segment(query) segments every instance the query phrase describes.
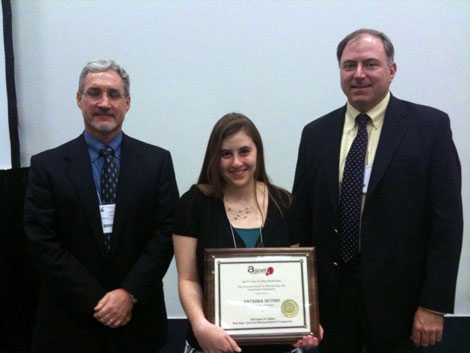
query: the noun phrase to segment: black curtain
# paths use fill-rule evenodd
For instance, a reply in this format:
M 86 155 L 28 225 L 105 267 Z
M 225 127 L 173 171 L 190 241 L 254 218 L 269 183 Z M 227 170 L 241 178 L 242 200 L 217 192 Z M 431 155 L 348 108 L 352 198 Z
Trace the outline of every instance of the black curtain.
M 39 287 L 39 280 L 32 267 L 25 246 L 25 238 L 23 228 L 23 206 L 27 182 L 27 167 L 0 171 L 0 284 L 0 330 L 2 349 L 8 353 L 29 352 Z
M 9 353 L 29 352 L 38 292 L 39 281 L 33 270 L 26 251 L 23 228 L 23 206 L 27 181 L 27 168 L 20 168 L 20 149 L 19 142 L 17 104 L 14 74 L 14 60 L 12 26 L 12 12 L 10 0 L 2 0 L 3 32 L 6 88 L 8 100 L 8 117 L 1 118 L 8 118 L 11 153 L 11 170 L 0 170 L 0 351 L 5 351 Z
M 11 154 L 11 166 L 14 168 L 20 168 L 20 147 L 18 129 L 18 121 L 17 102 L 15 81 L 14 64 L 13 35 L 12 37 L 12 13 L 10 0 L 2 0 L 3 22 L 3 35 L 5 59 L 6 88 L 8 100 L 8 112 L 9 130 Z

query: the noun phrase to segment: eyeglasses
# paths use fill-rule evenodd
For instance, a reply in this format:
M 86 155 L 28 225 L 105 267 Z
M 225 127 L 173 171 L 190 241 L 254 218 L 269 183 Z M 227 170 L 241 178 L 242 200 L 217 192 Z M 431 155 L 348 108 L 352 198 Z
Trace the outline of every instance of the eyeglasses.
M 83 92 L 84 95 L 89 98 L 93 100 L 98 100 L 103 99 L 104 95 L 106 95 L 108 99 L 115 101 L 117 101 L 128 95 L 123 93 L 116 89 L 110 89 L 106 92 L 104 92 L 99 89 L 88 89 L 87 91 Z

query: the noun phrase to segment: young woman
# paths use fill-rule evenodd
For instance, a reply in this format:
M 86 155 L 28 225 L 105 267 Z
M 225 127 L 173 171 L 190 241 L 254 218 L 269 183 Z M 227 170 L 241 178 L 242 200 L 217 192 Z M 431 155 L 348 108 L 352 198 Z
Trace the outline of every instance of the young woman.
M 188 336 L 185 353 L 257 352 L 282 353 L 300 351 L 291 345 L 245 346 L 241 347 L 221 328 L 210 323 L 204 315 L 202 289 L 204 281 L 203 253 L 205 248 L 277 247 L 296 246 L 299 241 L 290 238 L 287 219 L 291 198 L 288 192 L 271 184 L 265 170 L 263 147 L 260 135 L 254 124 L 245 115 L 232 113 L 224 116 L 217 122 L 211 133 L 198 183 L 183 195 L 178 206 L 173 227 L 173 237 L 178 275 L 178 285 L 181 302 L 190 322 L 192 330 Z M 318 338 L 306 336 L 295 343 L 295 347 L 309 348 L 318 345 Z

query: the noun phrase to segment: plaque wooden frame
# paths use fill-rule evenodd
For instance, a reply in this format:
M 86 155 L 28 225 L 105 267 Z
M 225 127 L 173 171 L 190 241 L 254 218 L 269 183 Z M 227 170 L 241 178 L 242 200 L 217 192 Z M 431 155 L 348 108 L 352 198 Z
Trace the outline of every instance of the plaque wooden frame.
M 237 334 L 229 331 L 230 336 L 236 340 L 239 344 L 251 345 L 264 344 L 293 344 L 304 335 L 311 335 L 319 337 L 319 322 L 318 293 L 315 254 L 315 249 L 312 247 L 286 247 L 284 248 L 234 248 L 212 249 L 205 249 L 204 262 L 205 269 L 204 298 L 204 312 L 208 320 L 213 323 L 216 323 L 215 310 L 215 297 L 217 288 L 215 288 L 215 268 L 217 259 L 232 259 L 252 257 L 255 259 L 273 257 L 286 258 L 290 256 L 304 256 L 306 261 L 307 277 L 308 295 L 303 297 L 305 301 L 302 310 L 308 310 L 310 319 L 306 326 L 295 331 L 289 330 L 282 332 L 278 329 L 274 329 L 270 332 L 257 333 L 255 328 L 254 333 L 246 334 Z M 299 283 L 299 288 L 303 288 L 304 283 Z

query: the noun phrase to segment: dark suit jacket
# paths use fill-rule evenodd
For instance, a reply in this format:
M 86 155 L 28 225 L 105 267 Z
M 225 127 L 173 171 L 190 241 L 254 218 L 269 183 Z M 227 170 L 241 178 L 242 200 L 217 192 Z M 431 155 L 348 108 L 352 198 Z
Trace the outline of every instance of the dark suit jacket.
M 453 312 L 456 280 L 462 240 L 463 222 L 461 195 L 461 171 L 459 159 L 452 139 L 448 115 L 433 108 L 402 101 L 391 96 L 385 115 L 385 119 L 375 157 L 363 211 L 361 229 L 361 274 L 367 314 L 373 337 L 387 347 L 402 339 L 409 340 L 413 316 L 418 306 L 446 313 Z M 320 318 L 327 333 L 329 318 L 334 310 L 340 263 L 339 252 L 338 219 L 339 189 L 339 155 L 346 107 L 342 107 L 310 123 L 304 128 L 300 145 L 293 193 L 296 201 L 296 222 L 302 245 L 316 247 L 318 267 Z
M 111 254 L 106 253 L 103 244 L 103 236 L 98 206 L 98 200 L 87 149 L 83 135 L 63 145 L 32 157 L 29 184 L 25 206 L 25 229 L 33 262 L 43 278 L 34 336 L 33 352 L 96 352 L 104 345 L 116 345 L 119 352 L 154 352 L 167 339 L 167 321 L 164 301 L 162 281 L 173 255 L 171 236 L 171 225 L 178 194 L 170 153 L 160 148 L 138 141 L 123 134 L 120 171 L 113 231 Z M 138 302 L 134 307 L 131 321 L 124 327 L 116 329 L 107 328 L 92 317 L 94 307 L 105 293 L 116 288 L 125 288 L 137 298 Z

